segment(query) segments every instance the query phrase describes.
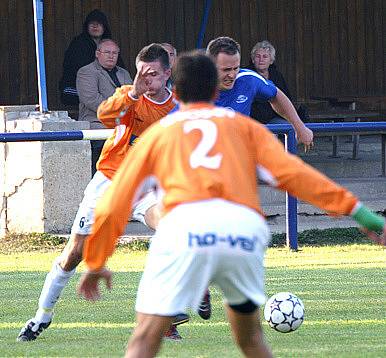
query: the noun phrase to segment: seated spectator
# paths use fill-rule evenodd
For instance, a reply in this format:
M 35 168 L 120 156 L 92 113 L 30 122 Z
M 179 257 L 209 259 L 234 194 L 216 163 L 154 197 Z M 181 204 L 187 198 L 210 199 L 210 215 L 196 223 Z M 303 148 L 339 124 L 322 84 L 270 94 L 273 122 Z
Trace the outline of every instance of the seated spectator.
M 274 65 L 276 51 L 272 44 L 269 41 L 266 40 L 256 43 L 256 44 L 251 51 L 251 63 L 249 68 L 255 71 L 266 79 L 271 81 L 286 94 L 286 95 L 290 100 L 291 98 L 290 92 L 283 76 L 278 70 L 275 64 Z M 269 103 L 257 99 L 252 103 L 251 117 L 265 124 L 287 124 L 288 122 L 273 110 Z M 303 122 L 307 122 L 308 119 L 306 107 L 300 106 L 297 110 L 298 113 Z
M 166 43 L 161 43 L 161 44 L 165 49 L 168 53 L 169 57 L 170 68 L 173 69 L 177 56 L 177 52 L 176 48 L 169 43 L 164 42 Z M 167 87 L 170 89 L 172 89 L 173 83 L 173 81 L 171 77 L 170 77 L 167 83 Z
M 74 38 L 65 52 L 65 55 L 63 65 L 63 74 L 59 84 L 60 95 L 62 103 L 68 105 L 78 105 L 79 101 L 78 95 L 76 89 L 76 79 L 77 71 L 82 67 L 89 64 L 95 60 L 95 52 L 100 41 L 105 38 L 111 38 L 111 31 L 105 14 L 96 8 L 88 14 L 83 25 L 83 29 L 82 33 Z M 123 68 L 125 68 L 124 64 L 120 56 L 118 58 L 118 65 Z
M 164 42 L 166 43 L 161 43 L 161 44 L 165 49 L 168 53 L 169 57 L 170 66 L 172 69 L 174 65 L 176 60 L 177 55 L 177 51 L 176 48 L 169 43 Z
M 131 84 L 132 80 L 128 71 L 116 65 L 120 49 L 118 45 L 114 40 L 108 39 L 104 39 L 99 42 L 97 49 L 94 54 L 94 61 L 86 66 L 80 68 L 76 77 L 76 88 L 79 95 L 79 115 L 78 120 L 83 121 L 89 121 L 91 129 L 105 128 L 101 122 L 97 119 L 97 110 L 100 103 L 114 94 L 116 88 L 124 85 Z M 91 140 L 92 158 L 92 175 L 94 175 L 96 168 L 96 164 L 99 158 L 104 142 L 103 140 Z

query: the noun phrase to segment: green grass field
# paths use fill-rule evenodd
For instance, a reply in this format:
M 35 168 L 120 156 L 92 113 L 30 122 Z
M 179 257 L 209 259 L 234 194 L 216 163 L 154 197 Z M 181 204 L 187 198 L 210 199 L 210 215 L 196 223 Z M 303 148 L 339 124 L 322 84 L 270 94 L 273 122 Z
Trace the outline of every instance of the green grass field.
M 268 250 L 266 262 L 266 288 L 268 296 L 280 291 L 290 291 L 296 294 L 303 300 L 306 310 L 305 322 L 296 332 L 285 334 L 275 332 L 264 323 L 264 331 L 276 357 L 386 357 L 386 249 L 378 246 L 361 244 L 343 246 L 305 247 L 299 252 L 290 252 L 284 248 L 272 248 Z M 0 357 L 118 357 L 123 355 L 128 337 L 134 326 L 134 304 L 137 285 L 143 268 L 146 252 L 131 252 L 121 247 L 111 260 L 109 266 L 115 271 L 113 292 L 104 292 L 102 301 L 92 304 L 79 299 L 74 292 L 79 275 L 72 280 L 57 308 L 53 324 L 37 341 L 28 343 L 16 343 L 15 339 L 21 327 L 35 312 L 38 297 L 45 275 L 58 252 L 22 252 L 11 254 L 0 254 Z M 165 341 L 159 357 L 241 357 L 231 338 L 229 327 L 223 313 L 220 292 L 212 288 L 214 311 L 211 321 L 204 321 L 192 313 L 190 322 L 180 327 L 180 333 L 185 339 L 181 342 Z

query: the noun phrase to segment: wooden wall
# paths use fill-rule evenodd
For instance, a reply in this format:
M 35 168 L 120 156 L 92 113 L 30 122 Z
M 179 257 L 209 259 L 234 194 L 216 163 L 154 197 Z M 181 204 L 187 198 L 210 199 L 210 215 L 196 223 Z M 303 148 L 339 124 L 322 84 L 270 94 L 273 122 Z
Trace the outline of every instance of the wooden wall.
M 210 39 L 222 35 L 234 37 L 242 46 L 242 62 L 246 65 L 249 60 L 249 51 L 258 40 L 269 39 L 277 49 L 277 64 L 283 73 L 295 98 L 299 100 L 309 99 L 310 96 L 335 94 L 365 96 L 386 94 L 386 0 L 254 0 L 246 1 L 224 0 L 213 0 L 204 42 L 204 47 Z M 136 53 L 145 45 L 151 42 L 172 42 L 179 51 L 194 48 L 197 41 L 205 0 L 45 0 L 44 5 L 44 35 L 49 109 L 59 109 L 63 107 L 60 103 L 57 89 L 65 50 L 71 39 L 81 31 L 83 21 L 88 12 L 97 7 L 107 14 L 114 37 L 120 42 L 122 55 L 132 75 L 135 74 L 134 61 Z M 38 102 L 32 0 L 1 0 L 0 5 L 0 105 L 31 104 Z

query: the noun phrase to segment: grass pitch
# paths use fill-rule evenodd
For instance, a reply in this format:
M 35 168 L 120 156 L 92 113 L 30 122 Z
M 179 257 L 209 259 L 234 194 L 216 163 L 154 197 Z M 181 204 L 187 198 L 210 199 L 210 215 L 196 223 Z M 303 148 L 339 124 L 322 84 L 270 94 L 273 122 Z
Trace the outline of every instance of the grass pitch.
M 378 246 L 362 244 L 340 246 L 304 247 L 298 252 L 290 252 L 284 248 L 270 248 L 266 260 L 266 290 L 268 296 L 283 290 L 293 292 L 303 300 L 306 310 L 305 323 L 294 333 L 280 334 L 263 324 L 266 337 L 276 357 L 386 357 L 386 249 Z M 115 272 L 112 292 L 104 291 L 102 301 L 92 304 L 79 299 L 74 292 L 79 275 L 74 278 L 57 306 L 53 324 L 36 342 L 16 343 L 15 339 L 21 327 L 35 312 L 37 301 L 45 276 L 58 252 L 23 252 L 0 255 L 0 357 L 123 357 L 127 340 L 134 326 L 134 306 L 136 290 L 144 264 L 146 252 L 131 252 L 121 247 L 110 261 L 109 265 Z M 180 326 L 179 331 L 184 338 L 182 342 L 165 341 L 159 357 L 241 357 L 231 338 L 230 330 L 222 308 L 221 296 L 218 290 L 211 288 L 214 314 L 210 321 L 204 321 L 192 313 L 190 323 Z

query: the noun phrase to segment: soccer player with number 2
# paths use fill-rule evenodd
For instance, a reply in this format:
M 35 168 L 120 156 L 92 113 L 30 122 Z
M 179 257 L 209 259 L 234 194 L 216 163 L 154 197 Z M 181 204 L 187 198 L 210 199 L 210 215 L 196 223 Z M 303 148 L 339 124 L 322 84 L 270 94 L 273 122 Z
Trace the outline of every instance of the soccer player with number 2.
M 146 265 L 138 290 L 136 305 L 137 324 L 126 351 L 126 357 L 154 357 L 159 350 L 162 336 L 168 329 L 176 313 L 198 308 L 202 297 L 209 284 L 216 284 L 223 292 L 227 313 L 236 342 L 246 357 L 270 357 L 271 353 L 263 338 L 258 307 L 265 303 L 263 258 L 270 236 L 259 202 L 256 178 L 256 169 L 260 178 L 277 188 L 321 208 L 334 215 L 350 215 L 368 231 L 370 239 L 385 245 L 385 220 L 367 209 L 354 195 L 296 157 L 285 152 L 283 146 L 265 127 L 243 115 L 214 105 L 218 77 L 216 67 L 210 58 L 198 51 L 180 56 L 177 61 L 174 79 L 176 94 L 181 103 L 180 111 L 169 115 L 146 130 L 140 141 L 127 155 L 105 194 L 97 205 L 92 233 L 85 242 L 84 259 L 88 270 L 83 274 L 77 291 L 88 300 L 100 299 L 99 281 L 104 279 L 111 288 L 111 272 L 105 267 L 108 257 L 113 254 L 116 242 L 124 229 L 139 191 L 148 180 L 157 181 L 162 195 L 162 215 L 150 248 Z

